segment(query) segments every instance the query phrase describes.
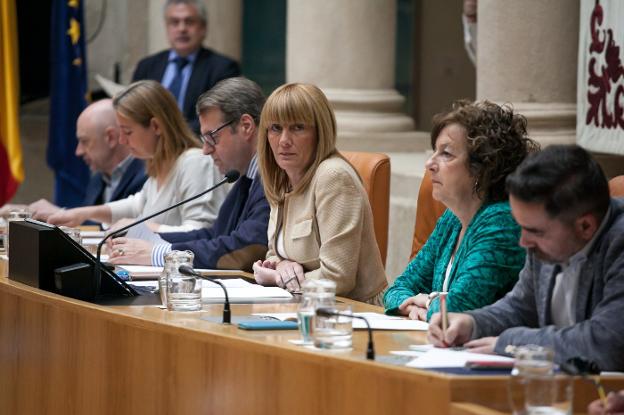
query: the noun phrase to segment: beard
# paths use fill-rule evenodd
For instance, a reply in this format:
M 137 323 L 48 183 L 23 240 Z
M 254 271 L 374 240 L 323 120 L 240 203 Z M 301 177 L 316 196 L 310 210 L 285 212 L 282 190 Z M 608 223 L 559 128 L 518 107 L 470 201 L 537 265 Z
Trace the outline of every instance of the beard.
M 530 248 L 526 251 L 528 251 L 529 255 L 531 255 L 543 262 L 551 264 L 561 263 L 562 261 L 547 254 L 537 248 Z

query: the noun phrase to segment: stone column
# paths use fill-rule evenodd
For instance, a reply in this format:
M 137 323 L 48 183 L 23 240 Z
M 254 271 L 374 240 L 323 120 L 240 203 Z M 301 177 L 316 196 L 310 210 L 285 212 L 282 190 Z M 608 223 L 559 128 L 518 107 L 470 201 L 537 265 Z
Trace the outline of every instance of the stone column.
M 543 145 L 558 143 L 574 143 L 576 139 L 576 87 L 579 21 L 579 0 L 479 0 L 478 9 L 477 92 L 477 99 L 487 99 L 500 103 L 511 103 L 518 112 L 526 116 L 528 120 L 529 134 Z
M 415 137 L 413 120 L 402 112 L 404 99 L 394 88 L 396 15 L 396 0 L 289 0 L 287 7 L 287 25 L 286 78 L 288 82 L 303 82 L 315 84 L 323 89 L 335 109 L 339 132 L 339 145 L 342 149 L 377 150 L 391 151 L 421 149 L 420 140 Z

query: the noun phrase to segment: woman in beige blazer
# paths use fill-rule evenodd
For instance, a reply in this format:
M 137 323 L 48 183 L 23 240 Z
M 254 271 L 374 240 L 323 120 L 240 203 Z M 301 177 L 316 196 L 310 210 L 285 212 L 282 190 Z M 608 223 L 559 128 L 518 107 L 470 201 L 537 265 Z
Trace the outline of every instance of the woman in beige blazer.
M 372 213 L 366 192 L 358 175 L 353 168 L 336 150 L 336 127 L 335 116 L 323 92 L 317 86 L 302 84 L 286 84 L 275 90 L 267 100 L 261 115 L 258 146 L 258 158 L 266 196 L 271 206 L 271 212 L 268 229 L 269 247 L 266 260 L 254 263 L 255 280 L 260 284 L 281 286 L 293 291 L 298 290 L 305 279 L 325 278 L 335 281 L 338 295 L 380 305 L 381 295 L 387 284 L 384 270 L 374 234 Z

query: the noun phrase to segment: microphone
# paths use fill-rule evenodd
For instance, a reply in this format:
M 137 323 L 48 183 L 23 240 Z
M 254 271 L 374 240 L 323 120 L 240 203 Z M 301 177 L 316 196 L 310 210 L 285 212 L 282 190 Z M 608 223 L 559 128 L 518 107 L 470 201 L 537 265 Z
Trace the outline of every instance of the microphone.
M 316 315 L 322 317 L 341 316 L 353 318 L 357 318 L 362 320 L 366 323 L 368 334 L 368 342 L 366 356 L 367 360 L 375 360 L 375 355 L 372 330 L 370 324 L 366 318 L 362 316 L 354 315 L 346 313 L 338 312 L 331 308 L 327 307 L 321 307 L 316 309 Z
M 190 266 L 186 264 L 182 264 L 184 265 L 180 265 L 178 269 L 180 273 L 185 274 L 183 275 L 193 276 L 210 281 L 220 286 L 223 290 L 225 297 L 223 313 L 223 317 L 222 324 L 231 324 L 231 315 L 230 304 L 227 290 L 224 284 L 216 279 L 205 276 L 197 272 Z
M 221 181 L 208 189 L 168 207 L 140 219 L 109 234 L 104 237 L 97 247 L 96 261 L 94 269 L 94 275 L 96 286 L 96 295 L 98 295 L 100 291 L 101 281 L 101 264 L 100 260 L 102 247 L 106 241 L 123 233 L 129 229 L 150 219 L 175 208 L 198 198 L 212 191 L 226 183 L 234 183 L 240 176 L 239 170 L 231 170 L 226 173 Z

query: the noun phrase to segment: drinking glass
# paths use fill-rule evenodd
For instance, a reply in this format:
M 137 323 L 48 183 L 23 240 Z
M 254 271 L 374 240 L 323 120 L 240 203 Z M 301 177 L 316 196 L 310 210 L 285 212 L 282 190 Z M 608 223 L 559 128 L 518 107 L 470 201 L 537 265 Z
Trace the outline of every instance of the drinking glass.
M 552 350 L 541 346 L 530 345 L 519 347 L 515 353 L 516 361 L 509 380 L 509 400 L 514 415 L 568 415 L 572 413 L 573 382 L 571 377 L 563 375 L 555 375 L 553 362 L 554 354 Z
M 313 344 L 313 333 L 316 308 L 321 307 L 333 306 L 335 303 L 335 295 L 336 285 L 333 281 L 326 279 L 306 279 L 302 285 L 302 299 L 297 313 L 299 329 L 302 337 L 302 344 L 307 345 Z
M 314 346 L 323 349 L 350 349 L 352 346 L 352 335 L 353 331 L 352 324 L 352 310 L 349 304 L 339 303 L 327 308 L 338 315 L 326 316 L 314 316 L 313 331 Z
M 199 311 L 202 307 L 201 298 L 202 284 L 202 280 L 194 276 L 185 275 L 179 272 L 179 266 L 184 264 L 192 266 L 194 255 L 191 251 L 177 251 L 175 250 L 168 253 L 165 257 L 165 266 L 161 275 L 160 282 L 161 298 L 169 311 Z

